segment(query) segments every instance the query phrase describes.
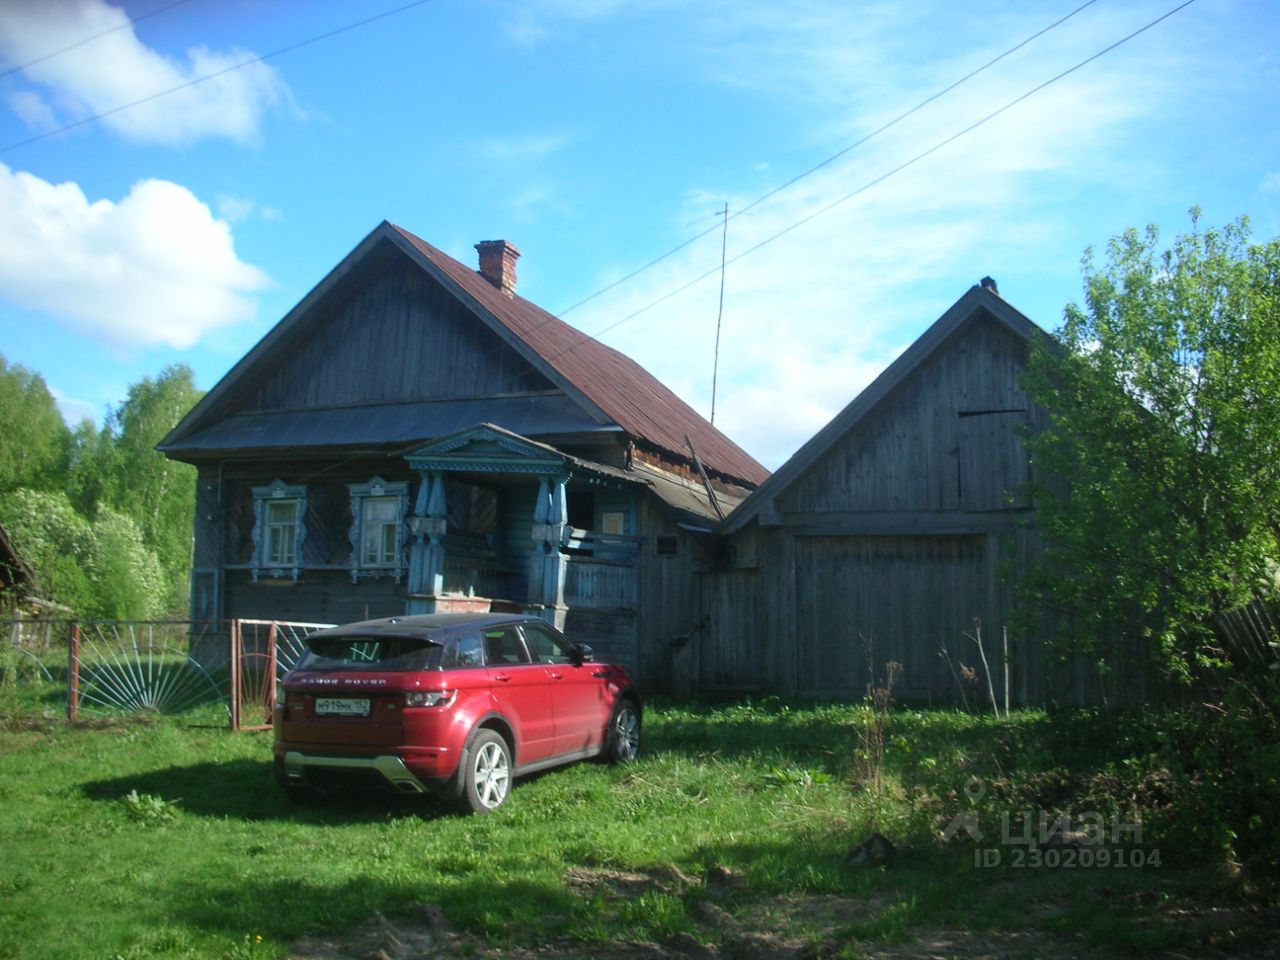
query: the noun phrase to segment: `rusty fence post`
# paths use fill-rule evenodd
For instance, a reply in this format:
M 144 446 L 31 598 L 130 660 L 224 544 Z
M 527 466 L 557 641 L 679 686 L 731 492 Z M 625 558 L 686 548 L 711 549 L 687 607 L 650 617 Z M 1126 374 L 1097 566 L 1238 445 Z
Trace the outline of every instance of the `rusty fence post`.
M 67 716 L 70 721 L 77 721 L 80 696 L 80 625 L 76 622 L 70 623 L 68 658 L 68 687 Z
M 268 725 L 273 723 L 274 711 L 276 700 L 277 646 L 277 621 L 272 621 L 268 627 L 266 676 L 264 682 L 266 687 L 264 700 L 266 711 L 265 721 Z
M 231 628 L 229 632 L 229 672 L 230 722 L 231 730 L 236 731 L 240 730 L 241 723 L 240 708 L 241 695 L 240 684 L 240 664 L 241 630 L 240 620 L 236 618 L 231 621 Z

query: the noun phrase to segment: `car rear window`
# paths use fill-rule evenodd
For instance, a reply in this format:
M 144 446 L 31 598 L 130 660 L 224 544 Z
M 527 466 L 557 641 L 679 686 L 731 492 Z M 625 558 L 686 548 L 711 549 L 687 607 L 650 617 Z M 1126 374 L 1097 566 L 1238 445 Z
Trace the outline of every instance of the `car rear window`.
M 325 671 L 330 670 L 355 671 L 411 671 L 435 669 L 439 666 L 440 644 L 421 638 L 348 636 L 324 637 L 317 636 L 308 639 L 308 650 L 294 666 L 295 670 Z

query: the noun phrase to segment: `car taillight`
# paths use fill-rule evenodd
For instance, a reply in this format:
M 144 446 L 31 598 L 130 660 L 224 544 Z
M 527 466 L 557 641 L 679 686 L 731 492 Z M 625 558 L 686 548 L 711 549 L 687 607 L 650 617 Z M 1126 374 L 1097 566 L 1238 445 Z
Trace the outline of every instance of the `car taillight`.
M 411 707 L 446 707 L 451 705 L 456 695 L 456 690 L 442 690 L 428 691 L 414 690 L 405 692 L 405 705 Z

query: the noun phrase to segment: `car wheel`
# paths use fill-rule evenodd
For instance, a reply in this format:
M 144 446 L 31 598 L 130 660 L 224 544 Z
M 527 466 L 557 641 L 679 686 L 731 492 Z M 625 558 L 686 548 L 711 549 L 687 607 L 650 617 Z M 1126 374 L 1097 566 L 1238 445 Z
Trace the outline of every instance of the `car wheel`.
M 480 730 L 473 740 L 467 757 L 462 794 L 462 807 L 464 812 L 487 813 L 499 808 L 507 799 L 511 785 L 511 767 L 510 752 L 505 740 L 493 730 Z
M 631 700 L 622 700 L 615 708 L 610 724 L 606 759 L 611 763 L 625 763 L 635 759 L 639 752 L 641 728 L 641 718 L 638 710 Z

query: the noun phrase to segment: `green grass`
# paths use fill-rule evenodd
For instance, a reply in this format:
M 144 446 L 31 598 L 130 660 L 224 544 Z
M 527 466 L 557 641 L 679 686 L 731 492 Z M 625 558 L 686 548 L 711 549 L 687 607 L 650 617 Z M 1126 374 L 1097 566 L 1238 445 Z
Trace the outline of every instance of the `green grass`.
M 508 806 L 491 817 L 459 818 L 431 803 L 376 796 L 342 798 L 315 808 L 292 807 L 273 783 L 269 734 L 236 734 L 171 718 L 76 727 L 52 720 L 0 723 L 0 958 L 282 958 L 301 935 L 351 930 L 378 911 L 392 918 L 422 904 L 437 904 L 458 929 L 492 944 L 660 939 L 688 931 L 707 941 L 721 935 L 699 918 L 700 902 L 712 901 L 747 924 L 786 898 L 844 898 L 861 906 L 859 915 L 834 924 L 787 914 L 798 935 L 835 936 L 854 957 L 860 940 L 910 941 L 920 927 L 944 925 L 975 931 L 1032 929 L 1138 954 L 1225 937 L 1227 943 L 1249 943 L 1252 929 L 1217 931 L 1166 922 L 1168 903 L 1217 897 L 1227 883 L 1193 862 L 1135 871 L 974 869 L 971 845 L 940 846 L 935 832 L 969 803 L 963 789 L 976 779 L 986 785 L 977 806 L 988 829 L 1002 811 L 1085 802 L 1098 809 L 1120 804 L 1151 770 L 1141 751 L 1147 718 L 1133 717 L 1124 729 L 1097 717 L 1026 712 L 1003 722 L 946 711 L 897 711 L 891 721 L 884 796 L 869 795 L 859 751 L 862 708 L 765 703 L 713 707 L 658 704 L 646 716 L 644 756 L 628 768 L 581 764 L 518 783 Z M 847 864 L 845 853 L 872 829 L 886 833 L 900 849 L 888 868 Z M 620 896 L 608 886 L 614 875 L 652 879 L 634 896 Z M 726 868 L 740 883 L 724 892 L 700 881 L 712 867 Z

